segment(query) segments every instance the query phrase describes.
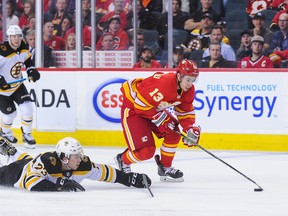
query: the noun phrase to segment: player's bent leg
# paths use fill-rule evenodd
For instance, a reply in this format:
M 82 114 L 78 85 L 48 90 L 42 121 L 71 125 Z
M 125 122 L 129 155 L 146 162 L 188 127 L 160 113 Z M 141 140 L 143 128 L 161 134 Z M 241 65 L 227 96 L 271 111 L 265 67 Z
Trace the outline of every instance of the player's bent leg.
M 147 160 L 153 157 L 155 153 L 156 149 L 156 147 L 154 146 L 146 146 L 139 149 L 132 151 L 131 151 L 127 149 L 122 153 L 118 154 L 116 157 L 116 162 L 120 171 L 127 173 L 131 172 L 131 166 L 129 166 L 133 163 L 136 163 Z
M 172 162 L 174 158 L 175 154 L 177 150 L 178 144 L 181 138 L 177 133 L 171 132 L 173 133 L 169 133 L 165 134 L 163 143 L 162 144 L 160 149 L 161 157 L 158 155 L 155 156 L 155 160 L 157 164 L 158 168 L 158 173 L 160 176 L 160 180 L 163 181 L 181 182 L 184 181 L 183 176 L 183 172 L 176 168 L 172 167 Z
M 160 181 L 177 182 L 182 182 L 184 181 L 183 176 L 183 172 L 178 169 L 176 169 L 173 167 L 164 167 L 164 166 L 160 161 L 160 156 L 156 154 L 154 158 L 158 167 L 158 174 L 160 177 Z
M 179 135 L 173 132 L 169 133 L 166 133 L 164 137 L 164 140 L 160 148 L 161 158 L 161 164 L 165 167 L 170 167 L 172 166 L 172 162 L 173 160 L 178 147 L 178 144 L 181 138 Z
M 11 129 L 13 122 L 17 115 L 17 111 L 14 111 L 10 113 L 3 113 L 3 115 L 1 119 L 1 125 L 0 136 L 9 141 L 7 142 L 13 143 L 17 143 L 18 141 L 18 140 L 14 135 L 12 130 Z
M 125 164 L 122 158 L 124 153 L 126 152 L 126 150 L 122 153 L 120 153 L 116 155 L 115 161 L 119 170 L 124 173 L 129 173 L 131 172 L 131 168 L 130 164 Z
M 36 141 L 35 140 L 31 134 L 32 132 L 33 114 L 33 107 L 31 102 L 29 101 L 24 101 L 23 103 L 19 104 L 19 107 L 21 111 L 21 121 L 22 127 L 21 127 L 23 138 L 24 147 L 31 149 L 35 148 Z

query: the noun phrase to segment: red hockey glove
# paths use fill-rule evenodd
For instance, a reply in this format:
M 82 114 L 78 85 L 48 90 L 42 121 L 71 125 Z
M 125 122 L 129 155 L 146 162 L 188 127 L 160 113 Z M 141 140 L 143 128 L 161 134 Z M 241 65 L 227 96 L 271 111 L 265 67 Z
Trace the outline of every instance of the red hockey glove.
M 172 131 L 177 127 L 179 123 L 177 119 L 175 119 L 169 111 L 165 110 L 161 112 L 159 112 L 153 116 L 151 121 L 158 127 L 159 132 L 163 133 L 166 132 Z
M 199 125 L 195 124 L 191 125 L 187 128 L 186 134 L 187 138 L 183 138 L 183 143 L 189 147 L 191 147 L 197 145 L 199 141 L 200 137 L 201 129 Z M 187 139 L 188 138 L 190 139 Z

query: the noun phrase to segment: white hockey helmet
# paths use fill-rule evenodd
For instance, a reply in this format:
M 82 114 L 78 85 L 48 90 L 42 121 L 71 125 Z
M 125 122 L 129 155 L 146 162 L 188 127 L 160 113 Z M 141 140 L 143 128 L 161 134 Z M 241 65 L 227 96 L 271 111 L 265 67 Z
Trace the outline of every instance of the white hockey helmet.
M 81 156 L 81 158 L 84 154 L 83 149 L 81 145 L 78 140 L 75 139 L 71 137 L 66 137 L 60 140 L 59 140 L 56 146 L 56 152 L 59 158 L 62 159 L 65 157 L 69 159 L 71 154 L 80 154 Z
M 23 34 L 21 28 L 17 25 L 10 25 L 7 30 L 6 33 L 8 37 L 12 35 L 20 35 L 23 39 Z
M 10 36 L 15 35 L 20 35 L 20 39 L 22 40 L 23 38 L 23 34 L 21 28 L 17 25 L 10 25 L 7 30 L 6 33 L 6 34 L 8 38 L 9 43 L 12 47 Z M 16 47 L 17 49 L 20 45 L 20 43 L 18 47 Z

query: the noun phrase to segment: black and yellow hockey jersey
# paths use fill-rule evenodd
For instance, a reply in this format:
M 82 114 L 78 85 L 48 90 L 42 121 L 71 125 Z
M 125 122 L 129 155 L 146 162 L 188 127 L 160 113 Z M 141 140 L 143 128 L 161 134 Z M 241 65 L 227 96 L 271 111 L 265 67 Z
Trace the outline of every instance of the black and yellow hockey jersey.
M 116 181 L 117 173 L 116 169 L 108 165 L 100 164 L 95 163 L 90 161 L 90 159 L 88 156 L 84 156 L 77 170 L 62 171 L 61 161 L 55 151 L 52 152 L 46 152 L 39 155 L 33 159 L 28 161 L 25 165 L 19 166 L 22 170 L 21 174 L 17 181 L 13 186 L 19 188 L 26 189 L 32 191 L 57 191 L 56 184 L 57 178 L 61 177 L 65 177 L 71 180 L 74 180 L 79 183 L 84 179 L 87 179 L 114 183 Z M 12 160 L 26 160 L 30 157 L 26 153 L 22 153 L 17 151 L 15 155 L 11 156 Z

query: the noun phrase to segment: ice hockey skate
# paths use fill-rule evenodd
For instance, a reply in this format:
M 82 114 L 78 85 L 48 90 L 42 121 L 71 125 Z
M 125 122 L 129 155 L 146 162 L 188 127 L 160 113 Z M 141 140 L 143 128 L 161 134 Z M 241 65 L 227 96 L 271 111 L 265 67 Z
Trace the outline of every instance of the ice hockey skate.
M 160 181 L 169 182 L 182 182 L 184 181 L 183 176 L 183 172 L 178 169 L 176 169 L 172 167 L 164 167 L 160 162 L 160 156 L 156 154 L 154 158 L 157 164 L 158 168 L 158 174 L 160 177 Z
M 24 133 L 22 126 L 21 128 L 23 136 L 23 139 L 22 140 L 24 144 L 24 147 L 30 149 L 35 149 L 36 140 L 35 142 L 35 140 L 30 133 Z
M 5 133 L 1 130 L 3 129 L 0 129 L 0 135 L 1 137 L 6 139 L 7 140 L 11 143 L 17 143 L 18 141 L 18 139 L 17 138 L 13 136 L 12 132 L 10 133 Z
M 123 161 L 122 158 L 122 154 L 124 153 L 121 153 L 117 155 L 115 159 L 115 161 L 120 171 L 124 172 L 125 173 L 130 173 L 131 171 L 131 167 L 130 165 L 126 165 Z
M 10 156 L 15 154 L 17 150 L 16 149 L 16 148 L 5 139 L 1 138 L 3 139 L 0 139 L 0 154 L 1 154 L 5 156 Z

